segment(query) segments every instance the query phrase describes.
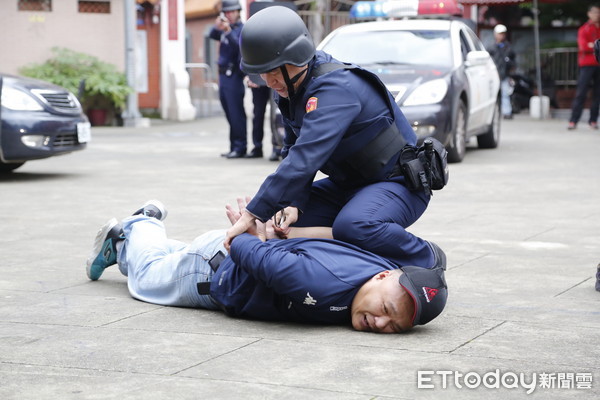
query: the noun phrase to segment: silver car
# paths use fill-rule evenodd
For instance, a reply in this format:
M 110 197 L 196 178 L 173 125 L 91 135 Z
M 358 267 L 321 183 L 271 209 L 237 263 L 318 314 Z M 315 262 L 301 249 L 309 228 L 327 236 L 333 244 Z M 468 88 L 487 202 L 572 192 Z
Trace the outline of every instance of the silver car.
M 402 20 L 366 22 L 347 25 L 336 29 L 317 46 L 340 61 L 354 63 L 376 73 L 394 95 L 395 99 L 415 131 L 420 141 L 427 137 L 435 137 L 446 146 L 449 162 L 461 162 L 465 156 L 467 144 L 471 137 L 476 136 L 479 148 L 495 148 L 499 145 L 500 129 L 500 81 L 495 65 L 481 42 L 470 28 L 462 21 L 450 19 L 410 19 Z

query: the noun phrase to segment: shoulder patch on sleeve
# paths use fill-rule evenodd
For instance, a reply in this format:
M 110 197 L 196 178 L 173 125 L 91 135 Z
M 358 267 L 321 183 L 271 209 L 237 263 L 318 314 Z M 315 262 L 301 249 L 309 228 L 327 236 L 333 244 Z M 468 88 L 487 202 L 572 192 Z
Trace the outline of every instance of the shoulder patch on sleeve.
M 318 98 L 316 97 L 310 97 L 307 102 L 306 105 L 306 113 L 308 113 L 317 109 Z

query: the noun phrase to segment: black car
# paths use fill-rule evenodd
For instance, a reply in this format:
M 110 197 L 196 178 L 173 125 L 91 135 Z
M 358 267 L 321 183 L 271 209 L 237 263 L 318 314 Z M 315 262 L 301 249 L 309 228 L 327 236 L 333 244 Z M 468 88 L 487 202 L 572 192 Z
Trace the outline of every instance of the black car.
M 43 81 L 4 74 L 0 74 L 0 94 L 1 100 L 0 117 L 1 121 L 0 130 L 0 172 L 9 172 L 23 165 L 26 161 L 40 159 L 84 149 L 91 138 L 91 130 L 89 121 L 75 95 L 63 88 Z
M 500 131 L 500 87 L 498 73 L 491 58 L 473 31 L 463 22 L 455 20 L 409 19 L 405 20 L 368 22 L 342 26 L 328 35 L 318 47 L 341 61 L 357 64 L 377 74 L 395 97 L 396 101 L 421 141 L 428 137 L 435 137 L 446 146 L 449 162 L 461 162 L 465 154 L 467 143 L 471 137 L 476 137 L 480 148 L 494 148 L 498 146 Z

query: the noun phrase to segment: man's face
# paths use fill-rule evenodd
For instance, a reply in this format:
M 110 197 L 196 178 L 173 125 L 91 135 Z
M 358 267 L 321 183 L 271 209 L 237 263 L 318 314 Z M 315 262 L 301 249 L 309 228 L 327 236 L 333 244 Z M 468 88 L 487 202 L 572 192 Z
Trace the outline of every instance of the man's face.
M 352 303 L 351 314 L 353 328 L 359 331 L 369 331 L 381 333 L 398 333 L 412 329 L 412 319 L 414 312 L 414 303 L 410 295 L 398 282 L 401 270 L 393 271 L 384 271 L 374 276 L 360 288 Z
M 600 22 L 600 8 L 596 7 L 592 7 L 588 12 L 588 17 L 590 20 L 591 21 L 596 24 Z
M 228 21 L 230 25 L 232 25 L 237 22 L 237 21 L 240 17 L 240 11 L 238 10 L 234 10 L 232 11 L 225 11 L 224 14 Z
M 285 98 L 289 97 L 288 89 L 284 79 L 283 74 L 280 68 L 278 67 L 266 73 L 260 74 L 260 76 L 266 83 L 268 87 L 276 91 L 278 95 Z M 290 77 L 294 77 L 303 70 L 307 68 L 305 67 L 307 66 L 299 67 L 293 65 L 287 64 L 284 67 L 286 68 Z M 295 89 L 299 86 L 303 80 L 301 77 L 294 85 Z

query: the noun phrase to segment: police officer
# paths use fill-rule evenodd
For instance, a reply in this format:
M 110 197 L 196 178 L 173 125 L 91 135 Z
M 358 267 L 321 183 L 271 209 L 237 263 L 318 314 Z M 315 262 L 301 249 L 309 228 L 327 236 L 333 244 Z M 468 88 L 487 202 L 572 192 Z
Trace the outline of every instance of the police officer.
M 414 145 L 417 137 L 391 95 L 376 76 L 360 68 L 344 65 L 322 51 L 317 51 L 306 26 L 296 13 L 284 7 L 274 6 L 260 11 L 249 19 L 242 31 L 240 43 L 242 56 L 241 67 L 247 73 L 258 73 L 277 94 L 276 101 L 285 121 L 286 135 L 282 154 L 285 158 L 274 173 L 265 180 L 239 220 L 228 230 L 225 242 L 226 248 L 235 237 L 250 228 L 256 219 L 266 221 L 275 215 L 283 233 L 292 224 L 296 227 L 316 226 L 329 227 L 330 234 L 336 239 L 350 243 L 384 257 L 401 266 L 414 265 L 429 268 L 435 263 L 435 246 L 405 230 L 424 213 L 429 201 L 429 194 L 422 191 L 410 191 L 405 184 L 404 177 L 396 171 L 400 150 L 407 144 Z M 312 183 L 318 170 L 329 176 Z
M 240 20 L 240 13 L 241 7 L 238 0 L 222 0 L 222 13 L 216 20 L 215 25 L 210 32 L 209 37 L 220 42 L 218 65 L 219 69 L 219 94 L 221 103 L 230 127 L 230 151 L 221 155 L 227 158 L 241 158 L 246 154 L 247 146 L 247 126 L 244 104 L 245 87 L 243 82 L 245 74 L 239 69 L 240 61 L 239 38 L 243 25 Z
M 266 109 L 271 96 L 271 89 L 265 85 L 263 81 L 256 75 L 251 75 L 246 77 L 246 82 L 252 93 L 253 112 L 252 127 L 252 140 L 254 147 L 245 157 L 248 158 L 263 158 L 264 122 Z
M 507 39 L 507 27 L 502 24 L 497 24 L 493 30 L 495 42 L 488 50 L 497 68 L 501 84 L 501 111 L 504 119 L 513 119 L 512 111 L 511 96 L 514 90 L 514 84 L 511 77 L 516 68 L 516 55 L 511 44 Z

